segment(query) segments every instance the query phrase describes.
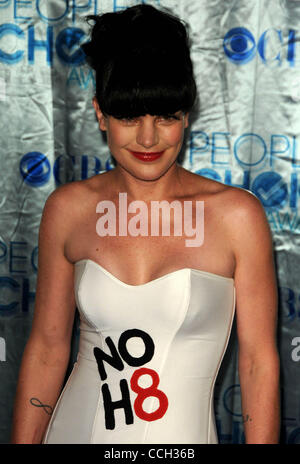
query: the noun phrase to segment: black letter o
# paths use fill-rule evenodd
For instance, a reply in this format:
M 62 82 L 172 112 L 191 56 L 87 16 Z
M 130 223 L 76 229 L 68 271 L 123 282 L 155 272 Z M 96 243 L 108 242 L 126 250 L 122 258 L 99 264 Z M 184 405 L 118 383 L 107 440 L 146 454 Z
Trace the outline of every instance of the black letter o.
M 118 347 L 119 352 L 123 359 L 131 366 L 140 366 L 148 362 L 152 359 L 154 352 L 155 347 L 152 339 L 149 334 L 141 330 L 137 329 L 131 329 L 123 332 L 119 338 Z M 131 337 L 138 337 L 142 339 L 145 345 L 145 352 L 142 356 L 137 358 L 130 355 L 127 350 L 126 343 Z

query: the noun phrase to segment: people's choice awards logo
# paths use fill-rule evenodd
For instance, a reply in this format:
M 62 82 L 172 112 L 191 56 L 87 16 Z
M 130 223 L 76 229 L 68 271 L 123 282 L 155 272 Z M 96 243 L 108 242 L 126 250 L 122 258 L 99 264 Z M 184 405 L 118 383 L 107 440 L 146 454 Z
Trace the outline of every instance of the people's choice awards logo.
M 108 336 L 105 341 L 110 351 L 110 355 L 98 347 L 94 347 L 94 355 L 97 362 L 99 374 L 102 382 L 108 379 L 107 373 L 104 365 L 104 361 L 120 372 L 124 369 L 124 361 L 130 366 L 139 367 L 148 362 L 153 358 L 155 348 L 154 343 L 150 335 L 144 331 L 137 329 L 132 329 L 124 331 L 120 336 L 117 349 L 112 339 Z M 147 368 L 139 368 L 134 371 L 130 380 L 130 388 L 136 395 L 133 405 L 136 416 L 145 421 L 154 421 L 162 418 L 166 413 L 168 406 L 168 399 L 165 393 L 158 388 L 160 379 L 158 374 L 155 370 Z M 134 420 L 128 383 L 126 379 L 121 379 L 120 383 L 121 399 L 113 401 L 111 395 L 108 382 L 101 385 L 105 415 L 105 425 L 106 429 L 115 429 L 115 418 L 114 411 L 117 409 L 124 409 L 126 424 L 133 424 Z M 145 349 L 143 355 L 138 357 L 132 356 L 128 351 L 126 344 L 133 337 L 141 338 Z M 159 404 L 158 408 L 152 412 L 145 411 L 143 403 L 146 399 L 151 397 L 157 398 Z M 144 388 L 139 385 L 139 379 L 145 375 L 149 375 L 152 379 L 152 383 L 149 387 Z
M 267 172 L 259 175 L 253 182 L 251 191 L 260 199 L 265 208 L 278 207 L 284 204 L 286 200 L 288 193 L 286 184 L 282 178 L 278 173 L 274 172 Z

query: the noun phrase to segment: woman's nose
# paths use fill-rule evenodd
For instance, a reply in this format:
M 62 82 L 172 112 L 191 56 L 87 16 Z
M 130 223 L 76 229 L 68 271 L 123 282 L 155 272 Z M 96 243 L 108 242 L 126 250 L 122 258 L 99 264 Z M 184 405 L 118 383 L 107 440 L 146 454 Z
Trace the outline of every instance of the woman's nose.
M 146 148 L 150 148 L 158 144 L 159 140 L 158 131 L 156 126 L 154 117 L 150 115 L 147 115 L 141 118 L 141 123 L 138 127 L 137 131 L 136 140 L 138 144 Z

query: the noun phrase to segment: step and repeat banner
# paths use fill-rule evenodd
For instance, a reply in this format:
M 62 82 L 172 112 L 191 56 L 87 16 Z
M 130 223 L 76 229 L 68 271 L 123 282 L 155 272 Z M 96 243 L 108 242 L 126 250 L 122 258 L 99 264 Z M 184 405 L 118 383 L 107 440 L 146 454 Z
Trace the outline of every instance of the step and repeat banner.
M 300 200 L 300 0 L 151 0 L 143 2 L 124 0 L 0 0 L 0 178 L 1 186 L 0 209 L 0 443 L 9 443 L 13 405 L 21 357 L 31 329 L 35 297 L 38 250 L 38 232 L 43 206 L 50 193 L 61 184 L 87 178 L 114 167 L 104 139 L 99 131 L 91 101 L 95 90 L 95 76 L 85 63 L 80 44 L 88 39 L 89 28 L 84 19 L 86 15 L 120 10 L 138 3 L 147 3 L 160 8 L 168 8 L 189 23 L 192 43 L 192 54 L 199 95 L 199 108 L 193 115 L 180 160 L 185 168 L 223 183 L 251 190 L 263 204 L 273 235 L 278 281 L 279 306 L 278 345 L 281 361 L 282 443 L 300 443 L 300 219 L 298 215 Z M 227 352 L 216 382 L 215 397 L 215 412 L 220 443 L 244 443 L 239 379 L 237 369 L 237 342 L 235 325 Z M 79 331 L 77 314 L 74 325 L 69 373 L 76 357 Z

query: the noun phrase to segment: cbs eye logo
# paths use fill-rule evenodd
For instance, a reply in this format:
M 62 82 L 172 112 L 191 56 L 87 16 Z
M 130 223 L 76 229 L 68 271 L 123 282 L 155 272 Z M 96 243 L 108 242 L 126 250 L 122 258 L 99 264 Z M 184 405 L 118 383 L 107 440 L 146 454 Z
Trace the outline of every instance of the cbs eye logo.
M 51 167 L 49 161 L 45 155 L 39 152 L 32 151 L 28 153 L 22 157 L 19 168 L 21 176 L 28 185 L 35 187 L 39 187 L 45 184 L 49 180 L 51 173 Z
M 282 59 L 281 54 L 286 55 L 285 59 L 289 62 L 290 66 L 294 66 L 295 58 L 295 45 L 296 45 L 295 30 L 290 30 L 285 44 L 282 35 L 282 31 L 274 28 L 270 28 L 264 31 L 259 38 L 257 44 L 253 35 L 249 30 L 243 27 L 237 27 L 229 30 L 226 34 L 223 41 L 223 46 L 225 54 L 230 61 L 238 65 L 245 64 L 251 61 L 256 55 L 256 51 L 257 51 L 263 63 L 266 64 L 274 62 L 281 63 Z M 284 53 L 281 52 L 286 44 L 286 49 Z
M 228 31 L 224 38 L 223 45 L 226 56 L 233 62 L 237 64 L 244 64 L 252 60 L 255 55 L 256 49 L 255 39 L 254 38 L 250 31 L 249 32 L 246 28 L 238 27 L 232 29 Z

